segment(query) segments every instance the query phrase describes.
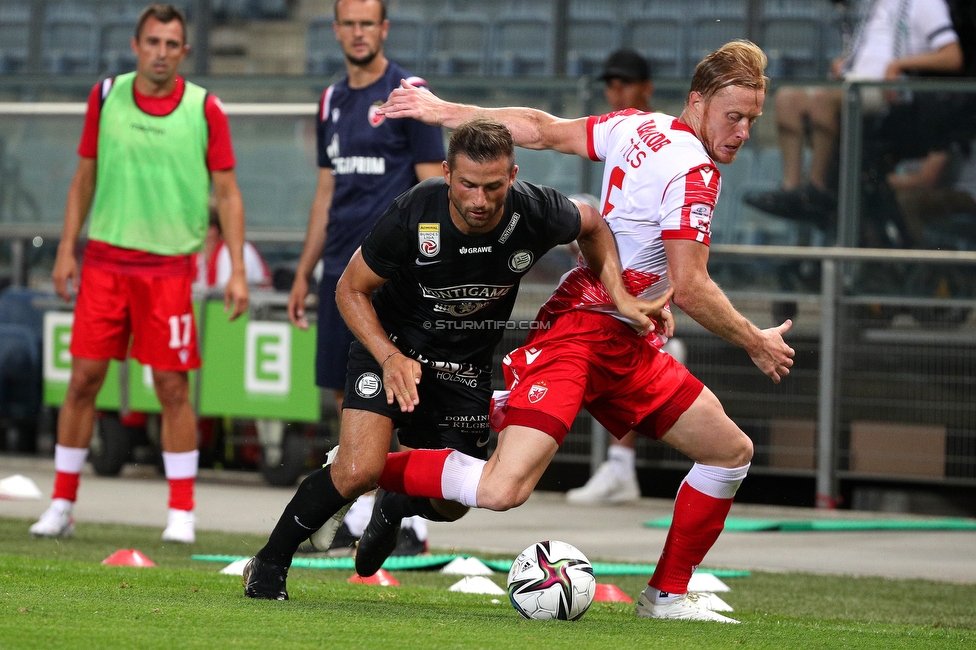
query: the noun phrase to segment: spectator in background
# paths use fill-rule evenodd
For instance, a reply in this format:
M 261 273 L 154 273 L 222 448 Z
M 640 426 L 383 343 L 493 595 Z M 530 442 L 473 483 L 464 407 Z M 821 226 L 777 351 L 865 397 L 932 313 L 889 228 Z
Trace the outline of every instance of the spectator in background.
M 32 536 L 59 537 L 73 534 L 72 512 L 94 425 L 96 396 L 104 381 L 111 359 L 125 360 L 127 353 L 151 369 L 161 407 L 163 462 L 169 485 L 169 518 L 162 540 L 186 543 L 195 542 L 193 492 L 198 467 L 197 422 L 189 397 L 188 371 L 200 366 L 191 295 L 193 276 L 192 254 L 200 250 L 205 240 L 211 182 L 232 268 L 224 296 L 232 320 L 247 309 L 249 296 L 243 264 L 244 208 L 234 172 L 235 162 L 227 118 L 218 99 L 178 75 L 178 67 L 188 53 L 184 15 L 171 5 L 152 4 L 141 13 L 130 45 L 137 58 L 137 70 L 96 84 L 90 95 L 79 151 L 80 159 L 68 193 L 63 231 L 52 275 L 57 293 L 67 301 L 78 291 L 71 342 L 72 366 L 68 390 L 58 418 L 55 458 L 56 476 L 51 505 L 30 528 Z M 79 273 L 74 249 L 90 208 L 91 214 L 83 273 Z
M 612 111 L 635 109 L 646 112 L 651 111 L 650 100 L 653 93 L 653 83 L 649 64 L 639 53 L 631 49 L 621 49 L 611 54 L 606 61 L 599 79 L 605 83 L 605 97 Z
M 606 460 L 582 487 L 569 490 L 566 499 L 571 503 L 581 505 L 605 505 L 630 503 L 640 498 L 641 492 L 636 473 L 636 433 L 632 431 L 619 438 L 611 436 Z M 650 100 L 653 93 L 653 83 L 649 64 L 639 53 L 631 49 L 622 49 L 611 54 L 606 61 L 600 79 L 605 82 L 605 97 L 612 111 L 633 109 L 644 112 L 651 112 Z M 663 348 L 682 364 L 686 362 L 686 350 L 682 341 L 672 337 Z M 594 197 L 587 195 L 572 197 L 582 200 L 592 199 L 591 204 L 600 212 L 599 201 Z
M 973 149 L 974 142 L 953 143 L 943 148 L 929 152 L 925 157 L 888 174 L 887 181 L 894 193 L 906 232 L 908 246 L 921 247 L 926 243 L 925 230 L 927 226 L 956 215 L 967 215 L 976 219 L 976 153 Z
M 775 215 L 811 222 L 821 228 L 828 228 L 836 213 L 836 158 L 842 91 L 836 88 L 783 87 L 774 95 L 783 173 L 782 185 L 779 190 L 747 193 L 742 199 L 748 204 Z M 962 69 L 963 56 L 945 0 L 863 0 L 856 5 L 857 19 L 851 43 L 847 53 L 833 62 L 832 71 L 836 78 L 848 80 L 896 80 L 911 72 L 925 73 L 958 71 Z M 802 154 L 806 128 L 809 127 L 812 158 L 808 179 L 804 182 L 802 176 Z M 864 95 L 866 111 L 878 112 L 885 105 L 878 95 Z
M 222 229 L 215 205 L 211 204 L 209 223 L 203 249 L 199 254 L 195 255 L 196 269 L 195 285 L 202 288 L 225 288 L 231 277 L 233 268 L 230 251 L 222 234 Z M 271 288 L 271 274 L 262 256 L 250 242 L 244 241 L 243 246 L 243 255 L 245 278 L 248 285 L 264 288 Z
M 323 262 L 323 274 L 318 286 L 316 385 L 333 392 L 337 410 L 341 413 L 350 344 L 355 340 L 336 308 L 335 287 L 346 265 L 378 219 L 395 198 L 421 180 L 440 176 L 444 152 L 442 130 L 413 120 L 389 120 L 375 112 L 403 78 L 424 86 L 424 81 L 384 57 L 383 44 L 390 28 L 384 0 L 338 0 L 334 7 L 334 32 L 345 56 L 347 75 L 326 89 L 320 100 L 317 124 L 318 183 L 309 218 L 306 237 L 288 302 L 288 315 L 293 325 L 306 330 L 305 302 L 309 292 L 309 279 L 319 260 Z M 372 508 L 372 497 L 365 497 L 353 506 L 334 540 L 311 537 L 315 550 L 344 549 L 351 551 L 369 519 Z M 416 519 L 416 530 L 408 520 L 403 527 L 404 554 L 422 552 L 426 546 L 426 522 Z

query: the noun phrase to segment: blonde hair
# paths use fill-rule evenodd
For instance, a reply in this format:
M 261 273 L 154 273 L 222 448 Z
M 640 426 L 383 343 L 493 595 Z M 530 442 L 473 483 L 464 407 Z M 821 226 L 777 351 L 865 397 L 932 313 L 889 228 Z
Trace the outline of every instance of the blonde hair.
M 769 79 L 764 73 L 768 60 L 764 52 L 755 44 L 747 40 L 737 40 L 728 43 L 709 55 L 697 65 L 692 81 L 690 91 L 699 93 L 707 100 L 724 87 L 739 86 L 765 92 Z

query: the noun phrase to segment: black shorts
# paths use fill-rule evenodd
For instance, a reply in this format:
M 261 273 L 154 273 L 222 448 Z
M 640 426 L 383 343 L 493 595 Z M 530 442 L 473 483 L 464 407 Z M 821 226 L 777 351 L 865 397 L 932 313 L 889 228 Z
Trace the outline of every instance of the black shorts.
M 349 351 L 350 344 L 356 339 L 346 325 L 338 310 L 335 300 L 335 287 L 338 281 L 339 276 L 322 276 L 319 292 L 315 372 L 315 383 L 322 388 L 336 390 L 343 390 L 345 386 Z
M 412 413 L 401 412 L 397 403 L 387 404 L 380 365 L 359 341 L 354 341 L 350 348 L 348 369 L 343 407 L 373 412 L 393 419 L 401 445 L 419 449 L 437 449 L 450 448 L 483 460 L 487 458 L 487 446 L 490 436 L 488 417 L 491 394 L 491 373 L 485 372 L 475 375 L 447 372 L 422 365 L 422 376 L 418 386 L 419 402 Z

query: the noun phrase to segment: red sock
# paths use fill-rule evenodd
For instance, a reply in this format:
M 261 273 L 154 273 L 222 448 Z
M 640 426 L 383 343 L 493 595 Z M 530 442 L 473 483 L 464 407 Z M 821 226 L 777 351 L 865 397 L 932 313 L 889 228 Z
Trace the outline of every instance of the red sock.
M 452 448 L 440 450 L 419 450 L 390 453 L 378 483 L 380 487 L 389 491 L 413 496 L 443 499 L 442 484 L 442 474 L 446 459 L 453 452 Z
M 77 492 L 80 481 L 80 473 L 70 473 L 57 470 L 54 485 L 52 499 L 64 499 L 73 502 L 77 500 Z
M 170 490 L 170 494 L 168 508 L 177 510 L 192 511 L 195 505 L 193 496 L 195 481 L 194 477 L 189 478 L 175 479 L 168 479 Z
M 671 594 L 682 594 L 687 592 L 687 586 L 692 574 L 713 545 L 724 528 L 724 523 L 734 499 L 720 499 L 706 495 L 685 482 L 679 489 L 674 508 L 674 514 L 662 554 L 655 571 L 648 584 L 657 590 Z

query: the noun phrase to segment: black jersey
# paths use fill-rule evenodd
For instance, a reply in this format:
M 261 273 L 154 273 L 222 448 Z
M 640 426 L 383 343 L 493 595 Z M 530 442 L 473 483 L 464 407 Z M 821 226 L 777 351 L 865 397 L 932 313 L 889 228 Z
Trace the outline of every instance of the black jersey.
M 401 195 L 380 219 L 362 244 L 362 257 L 373 272 L 389 280 L 374 293 L 372 302 L 382 325 L 400 349 L 426 364 L 469 364 L 480 369 L 490 369 L 493 351 L 502 336 L 513 309 L 521 277 L 551 248 L 573 241 L 580 232 L 580 212 L 570 200 L 551 188 L 515 181 L 508 194 L 500 224 L 487 234 L 465 235 L 454 225 L 449 212 L 448 187 L 442 179 L 429 179 Z

